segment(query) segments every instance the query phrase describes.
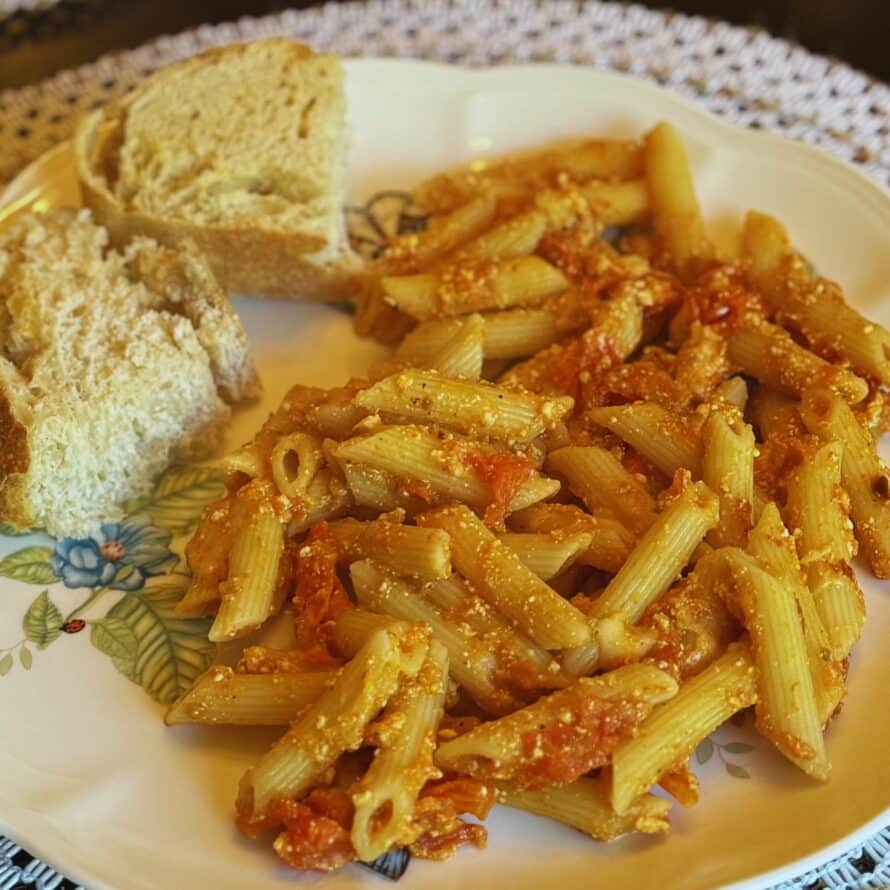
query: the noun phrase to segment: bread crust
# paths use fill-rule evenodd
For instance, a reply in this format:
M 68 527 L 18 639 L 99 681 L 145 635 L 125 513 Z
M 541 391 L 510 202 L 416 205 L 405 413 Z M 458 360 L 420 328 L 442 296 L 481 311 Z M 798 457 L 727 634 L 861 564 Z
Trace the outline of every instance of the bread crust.
M 27 501 L 27 483 L 31 460 L 27 428 L 19 419 L 14 407 L 17 401 L 11 390 L 5 372 L 0 377 L 0 515 L 6 523 L 21 530 L 33 527 L 35 519 Z M 0 360 L 7 364 L 5 358 Z
M 244 225 L 204 225 L 129 209 L 118 200 L 102 170 L 97 169 L 97 162 L 121 135 L 121 123 L 127 108 L 140 93 L 138 89 L 131 95 L 83 118 L 76 133 L 74 143 L 76 167 L 81 186 L 84 205 L 90 208 L 96 221 L 107 228 L 114 244 L 121 245 L 136 235 L 145 235 L 174 248 L 184 239 L 191 239 L 207 259 L 219 283 L 227 293 L 306 300 L 341 300 L 350 294 L 361 266 L 360 260 L 345 244 L 332 250 L 322 236 L 312 233 L 283 232 L 258 224 Z M 243 45 L 212 50 L 172 66 L 163 73 L 186 70 L 205 64 L 207 60 L 243 50 Z M 312 50 L 297 41 L 282 40 L 300 59 L 314 56 Z

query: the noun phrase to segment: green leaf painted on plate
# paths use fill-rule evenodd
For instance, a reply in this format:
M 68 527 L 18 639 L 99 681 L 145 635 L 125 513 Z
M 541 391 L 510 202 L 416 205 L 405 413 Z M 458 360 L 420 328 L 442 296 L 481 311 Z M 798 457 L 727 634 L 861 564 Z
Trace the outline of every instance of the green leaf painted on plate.
M 21 549 L 10 554 L 0 561 L 0 575 L 30 584 L 50 584 L 55 582 L 59 579 L 49 563 L 52 555 L 52 548 L 48 547 L 33 546 Z
M 13 665 L 13 655 L 8 653 L 0 659 L 0 677 L 4 676 L 9 673 Z
M 165 579 L 137 593 L 128 593 L 111 608 L 101 622 L 96 622 L 91 639 L 99 649 L 109 655 L 119 671 L 143 688 L 162 704 L 170 704 L 212 661 L 217 647 L 206 639 L 211 621 L 180 618 L 174 614 L 174 607 L 183 595 L 188 579 Z
M 722 747 L 724 751 L 734 754 L 741 754 L 748 753 L 755 750 L 755 746 L 746 743 L 738 742 L 733 742 L 723 745 Z
M 4 523 L 0 523 L 0 536 L 13 537 L 20 537 L 27 536 L 33 533 L 33 530 L 27 529 L 21 530 Z
M 126 621 L 119 618 L 107 617 L 92 623 L 91 640 L 94 646 L 109 656 L 119 671 L 133 681 L 138 682 L 135 672 L 139 646 L 139 641 L 130 625 Z
M 35 644 L 38 649 L 43 649 L 56 639 L 60 635 L 63 624 L 63 619 L 60 612 L 49 597 L 48 591 L 44 590 L 31 604 L 23 617 L 22 626 L 28 640 Z
M 724 765 L 727 773 L 736 778 L 743 779 L 750 779 L 750 773 L 743 767 L 737 764 L 729 762 L 726 762 Z
M 32 653 L 24 644 L 19 651 L 19 659 L 22 666 L 25 670 L 30 670 L 33 662 Z
M 700 742 L 695 751 L 695 757 L 697 762 L 701 765 L 705 764 L 712 758 L 714 751 L 714 744 L 710 738 L 706 738 Z
M 173 466 L 161 477 L 151 497 L 138 501 L 138 509 L 147 513 L 154 524 L 174 534 L 186 534 L 196 525 L 205 507 L 223 496 L 225 488 L 221 475 L 216 468 L 204 466 Z M 132 514 L 136 510 L 128 505 L 128 512 Z

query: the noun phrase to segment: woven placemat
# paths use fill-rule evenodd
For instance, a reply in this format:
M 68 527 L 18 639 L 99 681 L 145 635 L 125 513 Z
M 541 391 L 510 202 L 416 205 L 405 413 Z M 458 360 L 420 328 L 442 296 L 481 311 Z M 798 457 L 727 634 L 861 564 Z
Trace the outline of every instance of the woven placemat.
M 57 75 L 38 85 L 0 92 L 0 181 L 10 178 L 22 166 L 71 133 L 78 114 L 126 90 L 151 70 L 207 47 L 272 34 L 290 34 L 342 55 L 407 56 L 481 65 L 534 60 L 586 64 L 605 69 L 628 72 L 663 84 L 742 124 L 773 130 L 823 147 L 860 166 L 886 186 L 890 185 L 890 87 L 841 63 L 821 57 L 762 32 L 698 18 L 609 3 L 544 0 L 373 0 L 367 3 L 342 3 L 197 29 Z
M 567 0 L 373 0 L 367 3 L 335 4 L 194 30 L 60 74 L 35 86 L 0 92 L 0 183 L 48 148 L 71 135 L 78 115 L 127 90 L 154 69 L 211 46 L 275 35 L 292 35 L 324 50 L 350 56 L 402 56 L 476 65 L 537 61 L 585 64 L 608 70 L 628 72 L 676 90 L 717 113 L 750 127 L 769 129 L 820 146 L 857 165 L 886 187 L 890 186 L 890 88 L 839 62 L 818 56 L 758 30 L 627 5 Z M 831 863 L 780 886 L 775 890 L 883 890 L 890 887 L 890 827 Z M 42 890 L 70 890 L 75 886 L 11 841 L 0 837 L 0 888 L 38 887 Z

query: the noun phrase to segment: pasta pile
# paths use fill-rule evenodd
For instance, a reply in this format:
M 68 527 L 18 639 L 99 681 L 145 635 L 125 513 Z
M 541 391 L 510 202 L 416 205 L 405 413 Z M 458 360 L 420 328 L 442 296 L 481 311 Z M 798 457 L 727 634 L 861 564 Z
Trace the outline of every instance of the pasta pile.
M 846 663 L 864 621 L 864 601 L 849 563 L 859 549 L 877 577 L 890 577 L 890 481 L 874 447 L 887 425 L 890 335 L 847 305 L 837 285 L 813 275 L 777 220 L 749 213 L 738 257 L 719 257 L 705 233 L 681 139 L 664 123 L 636 143 L 587 141 L 438 177 L 417 191 L 430 220 L 425 232 L 396 239 L 369 268 L 358 303 L 357 330 L 397 344 L 391 360 L 337 390 L 295 386 L 253 441 L 225 460 L 229 494 L 208 510 L 186 551 L 194 580 L 178 610 L 185 616 L 215 614 L 209 638 L 223 642 L 249 634 L 284 609 L 294 625 L 292 648 L 247 647 L 237 667 L 213 666 L 169 709 L 168 723 L 281 725 L 285 734 L 243 778 L 237 801 L 238 824 L 246 834 L 276 831 L 275 851 L 294 868 L 327 870 L 406 846 L 417 856 L 444 859 L 463 843 L 485 845 L 484 819 L 495 801 L 559 820 L 599 840 L 668 830 L 669 799 L 651 793 L 657 785 L 684 806 L 696 804 L 700 790 L 688 762 L 697 745 L 735 713 L 754 706 L 756 727 L 786 758 L 817 781 L 830 776 L 823 733 L 845 696 Z

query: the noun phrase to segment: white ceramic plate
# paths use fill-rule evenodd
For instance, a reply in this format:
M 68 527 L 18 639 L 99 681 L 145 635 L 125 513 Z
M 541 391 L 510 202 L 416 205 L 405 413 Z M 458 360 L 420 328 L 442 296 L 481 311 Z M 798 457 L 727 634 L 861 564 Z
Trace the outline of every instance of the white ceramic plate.
M 281 867 L 267 846 L 240 839 L 231 822 L 236 780 L 276 734 L 261 730 L 164 729 L 160 706 L 130 680 L 165 695 L 209 657 L 194 629 L 173 625 L 164 609 L 183 584 L 180 575 L 156 576 L 171 563 L 168 529 L 184 528 L 215 489 L 204 471 L 176 469 L 148 504 L 136 505 L 122 527 L 106 530 L 127 549 L 126 562 L 106 563 L 99 541 L 55 542 L 41 536 L 0 540 L 0 829 L 91 889 L 273 890 L 305 882 L 328 888 L 372 886 L 381 879 L 355 866 L 323 879 L 297 876 Z M 671 93 L 632 79 L 571 67 L 515 67 L 476 71 L 413 62 L 351 61 L 346 64 L 353 145 L 351 164 L 353 194 L 358 200 L 469 159 L 574 135 L 635 136 L 661 118 L 677 124 L 687 140 L 705 213 L 719 239 L 733 238 L 741 214 L 751 206 L 778 214 L 822 273 L 842 282 L 855 305 L 890 325 L 890 199 L 854 170 L 812 148 L 733 127 Z M 670 837 L 630 839 L 603 846 L 549 821 L 498 808 L 489 820 L 490 844 L 485 852 L 464 849 L 446 865 L 413 862 L 402 882 L 405 888 L 531 888 L 543 886 L 688 890 L 765 887 L 839 853 L 890 819 L 890 715 L 885 706 L 890 670 L 885 644 L 890 627 L 888 587 L 863 576 L 870 617 L 850 667 L 850 700 L 828 733 L 834 776 L 826 786 L 814 785 L 746 729 L 729 724 L 698 751 L 703 801 L 691 811 L 675 807 Z M 264 404 L 237 416 L 230 442 L 244 441 L 292 381 L 329 386 L 360 372 L 382 349 L 352 336 L 349 317 L 329 308 L 243 299 L 236 301 L 267 388 Z M 78 201 L 66 148 L 49 154 L 14 182 L 3 199 L 47 206 Z M 85 604 L 100 580 L 110 587 Z

